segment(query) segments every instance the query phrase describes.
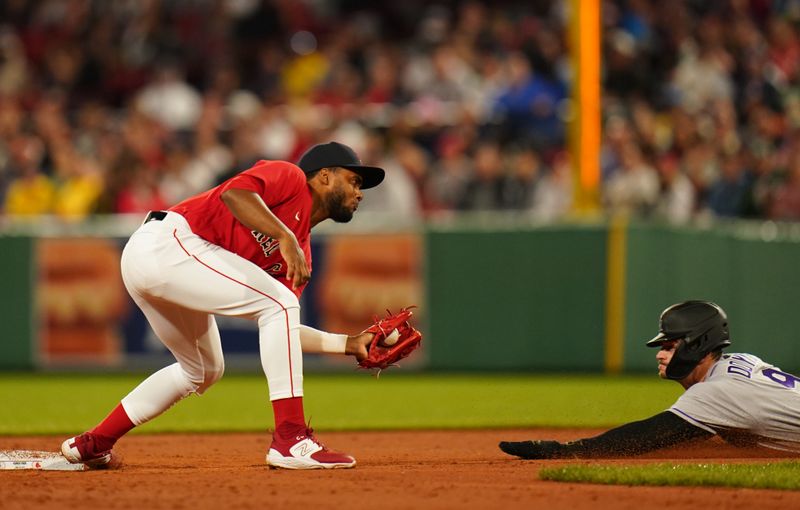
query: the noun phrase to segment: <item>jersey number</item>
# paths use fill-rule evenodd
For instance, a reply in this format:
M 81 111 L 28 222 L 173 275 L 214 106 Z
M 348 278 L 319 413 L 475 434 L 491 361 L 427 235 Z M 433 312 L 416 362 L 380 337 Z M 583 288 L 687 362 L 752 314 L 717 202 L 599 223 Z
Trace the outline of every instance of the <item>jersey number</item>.
M 777 370 L 771 368 L 767 368 L 762 372 L 766 377 L 779 384 L 785 387 L 791 389 L 796 387 L 796 383 L 800 381 L 800 378 L 788 373 Z

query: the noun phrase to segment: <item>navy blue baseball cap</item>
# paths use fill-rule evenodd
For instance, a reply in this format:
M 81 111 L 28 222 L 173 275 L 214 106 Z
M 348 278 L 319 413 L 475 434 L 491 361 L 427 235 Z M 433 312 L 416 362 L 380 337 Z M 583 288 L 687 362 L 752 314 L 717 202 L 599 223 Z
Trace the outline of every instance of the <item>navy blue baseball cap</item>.
M 362 184 L 361 189 L 367 189 L 376 186 L 382 182 L 385 176 L 385 171 L 377 167 L 362 165 L 360 160 L 351 147 L 334 141 L 326 143 L 314 145 L 301 156 L 297 164 L 307 175 L 323 168 L 340 167 L 353 171 L 362 177 Z

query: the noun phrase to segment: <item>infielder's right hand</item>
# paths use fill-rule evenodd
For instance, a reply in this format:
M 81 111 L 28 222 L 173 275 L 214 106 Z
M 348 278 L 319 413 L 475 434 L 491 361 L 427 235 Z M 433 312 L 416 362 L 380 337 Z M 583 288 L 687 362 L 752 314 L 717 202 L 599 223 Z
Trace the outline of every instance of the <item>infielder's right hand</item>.
M 305 256 L 294 234 L 289 231 L 279 240 L 279 248 L 282 256 L 287 264 L 286 273 L 286 279 L 292 283 L 292 288 L 296 289 L 310 280 L 310 273 Z

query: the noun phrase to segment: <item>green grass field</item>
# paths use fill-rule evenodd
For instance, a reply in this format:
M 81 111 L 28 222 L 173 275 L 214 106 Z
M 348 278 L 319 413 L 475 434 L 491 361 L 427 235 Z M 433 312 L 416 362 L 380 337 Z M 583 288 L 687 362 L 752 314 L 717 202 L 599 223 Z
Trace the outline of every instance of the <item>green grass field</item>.
M 663 381 L 651 375 L 611 377 L 596 375 L 539 375 L 433 374 L 387 371 L 378 379 L 363 371 L 350 374 L 307 374 L 305 381 L 305 413 L 316 429 L 335 430 L 427 429 L 444 428 L 576 427 L 604 428 L 650 416 L 667 408 L 682 393 L 679 385 Z M 112 374 L 76 375 L 21 373 L 0 373 L 0 435 L 70 434 L 92 427 L 132 388 L 147 375 Z M 701 465 L 665 464 L 626 466 L 580 465 L 540 470 L 542 479 L 576 482 L 635 485 L 703 485 L 800 490 L 800 462 L 745 465 L 706 464 Z M 132 433 L 258 431 L 273 427 L 265 377 L 258 375 L 228 375 L 201 397 L 191 396 L 148 424 L 136 429 Z
M 435 374 L 405 373 L 389 370 L 376 379 L 365 371 L 338 375 L 307 374 L 305 381 L 305 409 L 315 428 L 329 430 L 360 430 L 426 428 L 490 428 L 541 426 L 568 427 L 605 427 L 650 416 L 668 407 L 680 393 L 680 387 L 652 376 L 606 377 L 602 376 Z M 144 375 L 71 375 L 21 373 L 0 375 L 0 435 L 73 433 L 94 425 L 132 388 L 142 380 Z M 179 403 L 163 415 L 135 431 L 139 433 L 174 431 L 258 431 L 273 426 L 265 378 L 260 375 L 227 375 L 203 396 L 192 396 Z
M 800 462 L 796 461 L 751 464 L 680 464 L 664 463 L 630 466 L 596 466 L 574 465 L 556 468 L 543 468 L 539 474 L 541 479 L 553 481 L 618 485 L 683 486 L 709 486 L 788 490 L 800 490 Z

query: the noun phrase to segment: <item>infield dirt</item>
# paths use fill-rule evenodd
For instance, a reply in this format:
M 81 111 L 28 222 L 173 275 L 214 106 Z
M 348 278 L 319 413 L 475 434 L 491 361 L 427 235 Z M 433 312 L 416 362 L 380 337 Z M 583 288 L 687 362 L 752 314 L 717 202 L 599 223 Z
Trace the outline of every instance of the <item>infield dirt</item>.
M 355 432 L 317 432 L 318 438 L 332 448 L 353 454 L 359 463 L 355 469 L 327 471 L 288 471 L 267 469 L 263 457 L 269 445 L 269 434 L 189 434 L 132 435 L 123 439 L 115 449 L 123 464 L 116 470 L 76 472 L 0 471 L 0 507 L 6 510 L 76 508 L 147 509 L 262 509 L 266 508 L 405 509 L 562 509 L 571 510 L 701 508 L 733 509 L 770 508 L 800 508 L 800 491 L 771 491 L 746 489 L 638 487 L 556 483 L 538 480 L 538 472 L 541 467 L 568 463 L 564 461 L 523 461 L 506 456 L 497 447 L 498 441 L 543 438 L 566 440 L 597 434 L 598 430 L 515 430 Z M 627 463 L 665 461 L 688 462 L 724 462 L 761 461 L 790 456 L 769 450 L 742 450 L 712 439 L 689 448 L 665 450 L 634 459 L 575 462 Z M 57 450 L 64 437 L 0 437 L 0 450 L 15 449 Z

